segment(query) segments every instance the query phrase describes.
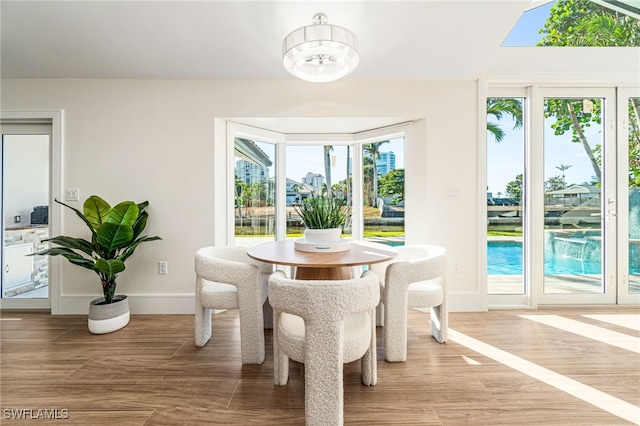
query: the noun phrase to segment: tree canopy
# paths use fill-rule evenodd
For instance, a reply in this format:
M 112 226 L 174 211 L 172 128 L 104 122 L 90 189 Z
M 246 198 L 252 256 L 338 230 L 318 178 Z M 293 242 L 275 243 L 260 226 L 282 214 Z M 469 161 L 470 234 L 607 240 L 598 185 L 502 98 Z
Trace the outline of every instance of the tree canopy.
M 640 20 L 623 13 L 599 5 L 592 1 L 576 0 L 559 0 L 552 6 L 549 17 L 540 33 L 544 35 L 543 39 L 537 44 L 541 46 L 589 46 L 593 47 L 620 46 L 640 46 Z
M 577 0 L 559 0 L 552 7 L 544 28 L 539 31 L 544 37 L 537 45 L 541 46 L 576 46 L 595 47 L 640 46 L 640 20 L 589 1 Z M 545 102 L 545 117 L 555 117 L 557 121 L 552 126 L 556 135 L 561 135 L 571 129 L 573 142 L 581 143 L 590 160 L 597 178 L 601 179 L 602 149 L 598 144 L 592 149 L 587 142 L 584 131 L 592 123 L 601 123 L 602 106 L 600 99 L 592 99 L 587 107 L 582 99 L 553 99 Z M 632 98 L 629 102 L 629 186 L 640 186 L 640 98 Z
M 400 201 L 404 199 L 404 169 L 395 169 L 380 177 L 380 182 L 379 193 L 382 195 L 393 195 L 397 196 L 396 202 Z
M 487 115 L 493 115 L 499 122 L 505 114 L 511 116 L 514 121 L 514 129 L 521 128 L 523 121 L 522 102 L 520 99 L 512 98 L 487 98 Z M 505 132 L 499 125 L 499 124 L 487 121 L 487 130 L 492 134 L 497 142 L 502 142 L 505 136 Z

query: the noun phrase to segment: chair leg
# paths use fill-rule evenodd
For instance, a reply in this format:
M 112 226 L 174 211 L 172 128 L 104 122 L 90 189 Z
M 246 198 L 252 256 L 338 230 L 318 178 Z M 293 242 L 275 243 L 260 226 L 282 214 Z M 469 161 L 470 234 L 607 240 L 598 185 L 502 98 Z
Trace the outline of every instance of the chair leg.
M 195 316 L 195 347 L 203 347 L 210 340 L 212 331 L 211 330 L 211 309 L 205 308 L 196 303 Z
M 264 324 L 262 305 L 258 307 L 240 312 L 241 351 L 242 364 L 263 364 L 265 357 Z
M 386 362 L 405 362 L 407 349 L 407 313 L 408 307 L 407 294 L 405 291 L 404 295 L 390 295 L 385 299 L 384 326 L 384 349 Z
M 279 313 L 274 310 L 273 317 L 273 340 L 274 362 L 274 383 L 279 386 L 286 385 L 288 381 L 289 367 L 289 358 L 280 349 L 278 341 Z
M 263 315 L 264 329 L 273 329 L 273 310 L 268 300 L 266 300 L 263 305 Z
M 431 332 L 433 337 L 440 343 L 446 343 L 448 336 L 448 314 L 446 305 L 444 303 L 440 305 L 435 307 L 431 307 L 430 311 L 431 321 Z
M 376 326 L 383 326 L 384 324 L 384 305 L 382 301 L 382 299 L 378 305 L 377 304 L 376 311 Z
M 367 351 L 361 359 L 362 383 L 368 386 L 374 386 L 377 382 L 377 352 L 376 327 L 376 320 L 373 316 L 371 319 L 372 328 L 370 345 Z M 375 310 L 371 310 L 371 315 L 375 314 Z
M 343 359 L 342 354 L 343 324 L 336 328 L 327 329 L 323 324 L 315 325 L 305 324 L 306 336 L 322 336 L 322 339 L 309 339 L 305 348 L 305 415 L 306 425 L 311 426 L 342 425 L 344 421 Z

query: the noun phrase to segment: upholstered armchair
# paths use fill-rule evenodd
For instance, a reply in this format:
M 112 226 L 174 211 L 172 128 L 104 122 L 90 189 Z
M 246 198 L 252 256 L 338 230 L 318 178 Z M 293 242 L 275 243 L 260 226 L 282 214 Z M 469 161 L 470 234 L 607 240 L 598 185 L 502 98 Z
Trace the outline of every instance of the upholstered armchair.
M 263 306 L 267 297 L 268 278 L 273 269 L 272 265 L 256 261 L 248 257 L 244 247 L 213 246 L 201 248 L 196 252 L 195 259 L 196 282 L 195 289 L 195 346 L 202 347 L 211 339 L 211 310 L 239 309 L 241 340 L 241 355 L 243 364 L 261 364 L 265 359 Z
M 430 308 L 431 332 L 433 336 L 438 342 L 443 343 L 447 342 L 448 320 L 446 274 L 446 250 L 442 247 L 431 245 L 411 245 L 397 247 L 399 255 L 391 261 L 371 265 L 370 269 L 380 276 L 381 296 L 384 330 L 384 345 L 385 359 L 390 362 L 405 362 L 407 355 L 407 311 L 411 308 Z
M 276 385 L 287 385 L 290 359 L 303 363 L 305 367 L 305 416 L 307 425 L 342 425 L 344 415 L 343 364 L 361 359 L 362 380 L 365 385 L 375 385 L 377 378 L 375 308 L 379 302 L 379 278 L 368 270 L 358 279 L 325 281 L 321 280 L 311 281 L 288 279 L 282 271 L 276 271 L 269 280 L 269 301 L 273 308 L 274 381 Z

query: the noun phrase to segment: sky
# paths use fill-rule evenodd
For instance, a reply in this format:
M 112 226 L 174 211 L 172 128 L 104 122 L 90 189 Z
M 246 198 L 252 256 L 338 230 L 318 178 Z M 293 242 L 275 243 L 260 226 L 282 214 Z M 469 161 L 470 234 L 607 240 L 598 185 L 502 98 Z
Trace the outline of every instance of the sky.
M 487 181 L 488 191 L 496 198 L 505 193 L 507 183 L 513 181 L 517 175 L 524 172 L 523 141 L 523 129 L 513 130 L 513 119 L 503 116 L 502 120 L 498 122 L 491 115 L 488 120 L 499 124 L 505 132 L 505 139 L 498 144 L 490 133 L 487 137 Z M 550 126 L 555 121 L 554 117 L 545 120 L 544 139 L 544 160 L 545 166 L 544 170 L 545 180 L 553 176 L 561 176 L 562 172 L 556 168 L 562 165 L 572 166 L 565 171 L 565 179 L 568 185 L 591 181 L 595 173 L 585 151 L 581 144 L 572 142 L 570 130 L 561 136 L 555 136 Z M 600 143 L 602 139 L 601 126 L 594 123 L 585 133 L 589 142 L 592 147 Z
M 288 145 L 286 148 L 286 174 L 287 178 L 300 182 L 302 177 L 306 176 L 309 172 L 325 176 L 323 146 L 319 145 Z M 331 169 L 332 183 L 336 183 L 345 179 L 347 170 L 347 159 L 346 161 L 347 150 L 346 146 L 334 145 L 334 151 L 330 154 L 335 157 L 335 165 Z M 396 157 L 396 169 L 404 168 L 404 138 L 394 139 L 387 143 L 380 146 L 381 152 L 386 152 L 393 151 Z M 270 158 L 274 158 L 273 149 L 269 144 L 257 143 Z M 275 168 L 271 167 L 269 171 L 270 176 L 274 176 Z
M 544 24 L 551 8 L 555 2 L 550 2 L 527 11 L 520 18 L 501 46 L 534 46 L 541 40 L 542 36 L 539 32 L 539 29 L 544 28 Z
M 313 147 L 305 146 L 287 146 L 287 177 L 298 180 L 308 172 L 317 173 L 325 175 L 324 167 L 323 152 L 322 146 Z M 334 146 L 334 150 L 331 155 L 335 155 L 335 166 L 331 170 L 332 182 L 333 184 L 345 179 L 347 170 L 347 162 L 346 158 L 347 152 L 346 146 Z M 379 147 L 381 152 L 388 152 L 393 151 L 396 158 L 396 169 L 404 168 L 404 138 L 392 140 L 388 143 L 383 144 Z M 296 159 L 290 162 L 291 157 Z M 311 152 L 310 148 L 315 148 Z

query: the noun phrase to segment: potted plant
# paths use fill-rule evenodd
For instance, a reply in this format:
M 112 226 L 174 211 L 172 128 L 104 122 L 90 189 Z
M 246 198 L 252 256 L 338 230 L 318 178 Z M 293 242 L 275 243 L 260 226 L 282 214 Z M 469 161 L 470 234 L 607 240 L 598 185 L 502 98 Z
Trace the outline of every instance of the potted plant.
M 63 256 L 73 264 L 92 270 L 99 276 L 103 293 L 103 297 L 91 301 L 89 309 L 89 330 L 96 335 L 118 330 L 129 323 L 129 311 L 127 295 L 115 295 L 117 275 L 125 270 L 125 262 L 134 252 L 139 245 L 145 242 L 160 240 L 158 236 L 150 237 L 142 234 L 147 224 L 148 214 L 145 209 L 148 205 L 148 200 L 138 204 L 132 201 L 124 201 L 112 207 L 104 200 L 98 196 L 92 195 L 84 202 L 82 211 L 56 200 L 56 202 L 74 211 L 88 227 L 91 233 L 91 240 L 66 236 L 59 236 L 43 240 L 58 245 L 41 251 L 34 255 Z
M 342 199 L 335 197 L 329 197 L 325 195 L 306 198 L 302 203 L 294 206 L 295 209 L 300 216 L 306 228 L 304 232 L 306 241 L 313 243 L 325 243 L 323 244 L 337 243 L 340 239 L 343 228 L 347 226 L 347 223 L 350 218 L 348 207 Z

